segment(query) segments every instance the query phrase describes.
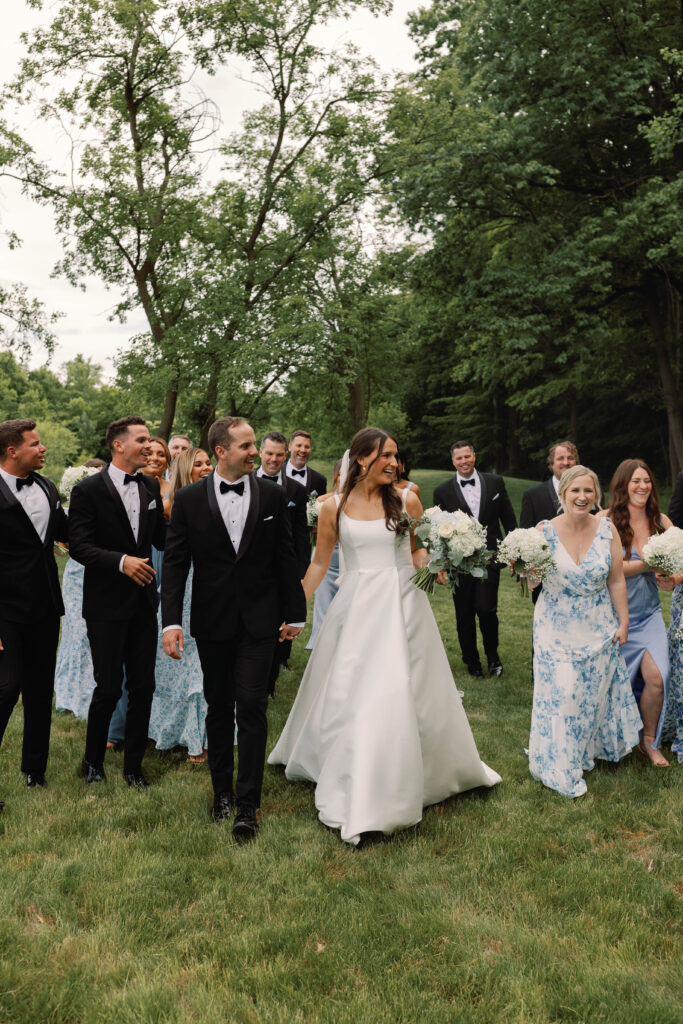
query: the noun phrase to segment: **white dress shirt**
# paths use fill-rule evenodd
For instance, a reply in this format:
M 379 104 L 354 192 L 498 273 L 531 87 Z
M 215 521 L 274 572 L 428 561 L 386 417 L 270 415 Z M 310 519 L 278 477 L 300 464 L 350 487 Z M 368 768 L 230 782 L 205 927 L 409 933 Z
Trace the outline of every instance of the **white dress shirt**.
M 553 473 L 552 480 L 552 481 L 555 492 L 559 500 L 559 480 Z
M 481 493 L 481 482 L 478 474 L 475 470 L 470 478 L 464 478 L 458 473 L 458 483 L 461 489 L 463 495 L 471 511 L 474 518 L 478 517 L 480 509 Z M 474 480 L 474 485 L 463 482 L 468 481 Z
M 109 475 L 122 501 L 136 541 L 138 540 L 140 519 L 140 500 L 139 485 L 135 482 L 124 483 L 126 472 L 111 464 L 108 469 Z
M 285 469 L 286 475 L 303 486 L 306 486 L 307 474 L 307 468 L 300 470 L 288 459 Z
M 13 495 L 22 506 L 42 542 L 44 542 L 50 518 L 50 505 L 49 500 L 41 484 L 34 480 L 33 485 L 23 486 L 21 490 L 17 490 L 17 480 L 23 479 L 8 473 L 0 467 L 0 474 Z
M 284 481 L 282 475 L 282 471 L 278 472 L 274 477 L 269 474 L 265 472 L 263 466 L 259 466 L 256 471 L 256 475 L 261 478 L 266 478 L 270 479 L 282 487 L 284 487 Z M 302 479 L 300 478 L 294 478 L 297 479 Z
M 246 474 L 234 481 L 224 481 L 233 485 L 244 482 L 244 489 L 241 495 L 234 491 L 229 491 L 221 494 L 220 485 L 224 480 L 218 472 L 213 473 L 214 485 L 217 503 L 236 554 L 239 548 L 248 512 L 250 500 L 250 475 Z

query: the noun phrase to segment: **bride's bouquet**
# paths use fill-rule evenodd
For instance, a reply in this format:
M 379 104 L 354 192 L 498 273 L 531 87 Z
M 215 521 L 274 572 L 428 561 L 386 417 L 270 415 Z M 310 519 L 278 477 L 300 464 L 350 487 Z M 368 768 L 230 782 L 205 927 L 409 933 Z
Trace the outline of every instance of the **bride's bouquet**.
M 451 590 L 456 590 L 461 575 L 471 575 L 479 579 L 486 578 L 488 565 L 493 554 L 486 549 L 486 530 L 476 519 L 460 510 L 446 513 L 436 506 L 425 511 L 416 526 L 415 533 L 431 557 L 427 566 L 417 571 L 412 580 L 418 588 L 430 594 L 434 592 L 438 573 L 444 571 L 447 575 L 448 584 Z
M 644 547 L 642 553 L 643 560 L 655 571 L 661 573 L 665 576 L 669 576 L 683 573 L 683 530 L 676 527 L 671 527 L 663 533 L 652 536 Z
M 531 575 L 540 581 L 544 580 L 555 572 L 556 568 L 548 543 L 541 532 L 534 528 L 519 528 L 509 532 L 498 544 L 498 562 L 511 566 L 520 578 L 520 586 L 522 597 L 529 597 L 528 575 Z
M 316 537 L 318 521 L 321 505 L 322 503 L 318 501 L 316 495 L 312 494 L 308 497 L 307 504 L 307 521 L 308 525 L 311 530 L 314 541 Z
M 99 472 L 98 468 L 82 466 L 76 467 L 71 466 L 65 469 L 60 482 L 59 491 L 65 505 L 69 502 L 74 486 L 86 478 Z

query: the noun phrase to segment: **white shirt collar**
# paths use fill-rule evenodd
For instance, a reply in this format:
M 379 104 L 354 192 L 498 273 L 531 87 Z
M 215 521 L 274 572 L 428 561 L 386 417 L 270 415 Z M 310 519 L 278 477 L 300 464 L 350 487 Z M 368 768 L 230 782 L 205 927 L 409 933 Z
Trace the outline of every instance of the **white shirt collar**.
M 126 471 L 110 463 L 108 469 L 110 477 L 113 481 L 113 482 L 119 486 L 124 486 L 125 475 L 137 475 L 135 474 L 127 474 Z
M 224 482 L 234 486 L 244 481 L 244 494 L 248 494 L 250 474 L 245 474 L 236 480 L 234 481 L 227 481 L 214 469 L 214 486 L 217 495 L 220 495 L 220 484 Z M 235 491 L 229 493 L 232 493 L 234 497 L 240 497 Z
M 21 478 L 7 472 L 2 468 L 0 466 L 0 473 L 7 484 L 10 488 L 13 494 L 17 494 L 17 488 L 16 484 L 18 479 L 27 479 L 27 477 Z

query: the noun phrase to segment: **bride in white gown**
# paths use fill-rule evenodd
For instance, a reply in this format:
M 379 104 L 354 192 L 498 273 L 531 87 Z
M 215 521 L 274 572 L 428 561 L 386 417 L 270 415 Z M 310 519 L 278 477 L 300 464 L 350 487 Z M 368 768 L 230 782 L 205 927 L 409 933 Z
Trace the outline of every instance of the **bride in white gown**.
M 356 845 L 364 833 L 387 833 L 419 823 L 423 808 L 469 789 L 500 783 L 500 776 L 480 760 L 427 596 L 410 581 L 416 567 L 426 562 L 426 552 L 417 549 L 405 515 L 417 520 L 423 511 L 415 492 L 395 490 L 397 443 L 383 431 L 368 427 L 355 435 L 349 453 L 349 470 L 340 496 L 323 504 L 319 517 L 316 553 L 303 582 L 308 599 L 324 577 L 335 542 L 340 541 L 342 560 L 339 591 L 329 607 L 285 728 L 268 760 L 270 764 L 285 764 L 287 778 L 316 782 L 315 802 L 321 822 L 341 831 L 341 839 Z

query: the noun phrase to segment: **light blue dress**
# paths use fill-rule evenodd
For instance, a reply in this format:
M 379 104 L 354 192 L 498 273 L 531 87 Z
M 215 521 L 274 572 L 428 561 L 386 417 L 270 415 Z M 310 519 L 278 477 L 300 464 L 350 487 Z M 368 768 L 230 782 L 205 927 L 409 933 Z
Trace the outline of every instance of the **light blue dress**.
M 683 620 L 683 585 L 678 585 L 672 595 L 670 624 L 668 634 L 670 669 L 668 692 L 665 702 L 661 738 L 662 742 L 670 742 L 673 753 L 677 754 L 679 763 L 683 762 L 683 637 L 678 636 Z
M 587 789 L 582 773 L 592 769 L 596 758 L 619 762 L 638 743 L 641 721 L 620 648 L 611 641 L 618 623 L 606 583 L 611 563 L 612 532 L 609 520 L 601 518 L 592 544 L 581 565 L 577 566 L 562 544 L 553 526 L 546 520 L 541 525 L 552 552 L 558 571 L 546 579 L 534 613 L 534 693 L 529 753 L 529 763 L 532 776 L 559 793 L 573 797 L 581 796 Z
M 333 550 L 327 572 L 315 592 L 312 628 L 310 637 L 305 649 L 312 650 L 323 621 L 330 605 L 338 590 L 339 584 L 338 580 L 340 571 L 339 564 L 339 547 L 337 543 Z
M 664 684 L 664 700 L 653 747 L 659 749 L 667 700 L 668 680 L 670 671 L 667 635 L 654 572 L 647 572 L 626 578 L 629 613 L 629 630 L 626 644 L 621 649 L 625 659 L 634 695 L 639 704 L 645 684 L 639 670 L 645 653 L 649 652 L 661 674 Z M 641 559 L 640 555 L 632 548 L 630 561 Z
M 65 567 L 62 583 L 62 594 L 65 607 L 55 673 L 55 700 L 57 710 L 70 711 L 79 718 L 87 719 L 95 683 L 90 646 L 87 634 L 86 623 L 82 615 L 84 566 L 70 557 Z M 112 718 L 108 739 L 113 743 L 123 739 L 127 701 L 124 675 L 124 688 Z M 115 724 L 118 719 L 120 727 Z
M 184 651 L 181 660 L 171 659 L 163 650 L 163 637 L 160 625 L 155 675 L 156 684 L 152 705 L 149 727 L 149 735 L 159 749 L 170 749 L 177 746 L 186 747 L 190 756 L 199 756 L 207 746 L 205 722 L 207 707 L 203 692 L 203 677 L 196 642 L 186 629 L 189 624 L 193 568 L 189 570 L 183 603 L 184 641 Z

